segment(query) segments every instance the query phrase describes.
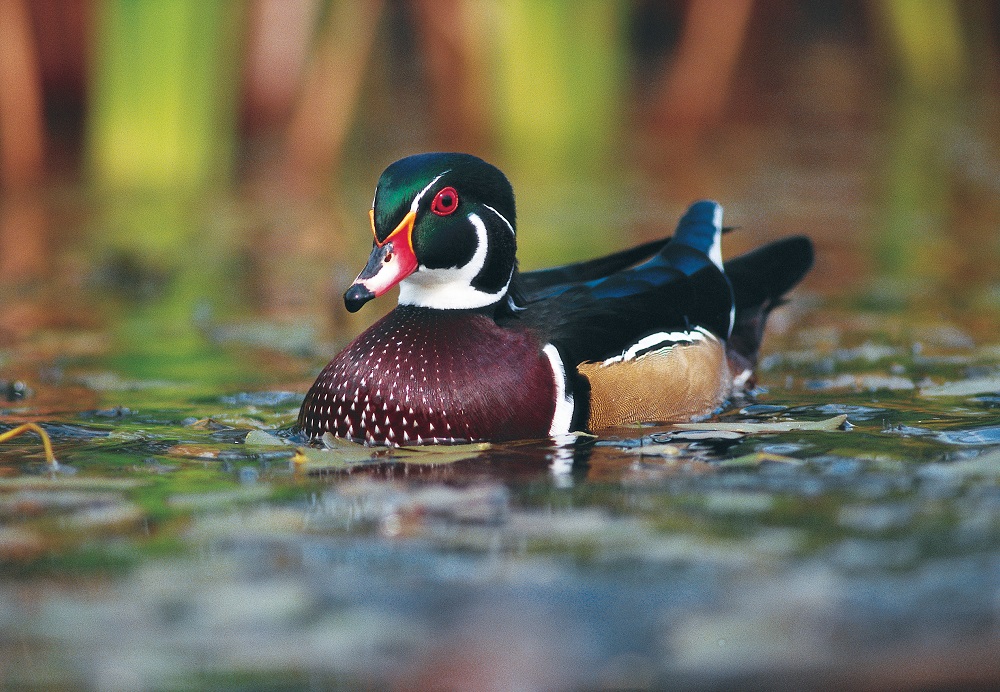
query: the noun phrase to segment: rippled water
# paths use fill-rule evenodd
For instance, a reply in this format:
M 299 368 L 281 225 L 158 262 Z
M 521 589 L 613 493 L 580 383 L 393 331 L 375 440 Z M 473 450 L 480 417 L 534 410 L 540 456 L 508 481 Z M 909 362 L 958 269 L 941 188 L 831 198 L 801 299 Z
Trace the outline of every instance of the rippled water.
M 864 193 L 878 169 L 864 143 L 887 146 L 878 127 L 868 140 L 821 121 L 805 133 L 763 128 L 754 139 L 735 126 L 705 161 L 744 160 L 739 171 L 707 180 L 741 230 L 726 237 L 739 250 L 786 232 L 811 232 L 820 248 L 816 271 L 772 321 L 757 396 L 731 404 L 717 422 L 806 426 L 713 433 L 650 425 L 581 438 L 424 453 L 309 451 L 303 463 L 288 432 L 303 394 L 325 360 L 375 316 L 375 310 L 349 317 L 336 303 L 366 254 L 367 165 L 337 201 L 311 205 L 255 197 L 208 202 L 194 212 L 165 203 L 120 215 L 53 199 L 45 281 L 4 289 L 0 363 L 3 429 L 25 420 L 39 421 L 54 439 L 59 468 L 49 468 L 31 435 L 0 445 L 0 685 L 113 689 L 373 686 L 532 689 L 694 686 L 889 687 L 991 682 L 1000 677 L 1000 352 L 995 256 L 997 204 L 984 180 L 955 165 L 950 174 L 979 212 L 973 221 L 959 209 L 937 228 L 949 267 L 917 262 L 903 271 L 870 265 L 884 209 Z M 519 185 L 525 265 L 575 258 L 659 234 L 687 200 L 688 190 L 662 191 L 689 170 L 661 175 L 633 162 L 626 176 Z M 962 239 L 984 227 L 977 248 Z
M 4 684 L 112 688 L 381 685 L 422 688 L 433 680 L 461 688 L 492 682 L 504 688 L 719 686 L 756 682 L 814 686 L 932 684 L 938 681 L 983 681 L 995 678 L 1000 608 L 1000 438 L 997 347 L 978 342 L 960 320 L 824 309 L 824 300 L 805 299 L 789 307 L 771 339 L 756 398 L 735 402 L 717 421 L 755 424 L 833 421 L 834 429 L 734 432 L 680 431 L 670 426 L 633 428 L 600 437 L 460 449 L 444 455 L 315 450 L 300 464 L 288 433 L 310 374 L 324 359 L 278 342 L 249 344 L 232 335 L 192 357 L 195 373 L 136 377 L 126 357 L 93 346 L 100 333 L 61 334 L 58 349 L 32 339 L 9 352 L 42 362 L 32 380 L 7 386 L 6 418 L 41 420 L 54 439 L 60 467 L 47 469 L 39 447 L 26 437 L 4 444 L 0 461 L 0 649 Z M 221 360 L 259 386 L 228 386 L 196 372 Z

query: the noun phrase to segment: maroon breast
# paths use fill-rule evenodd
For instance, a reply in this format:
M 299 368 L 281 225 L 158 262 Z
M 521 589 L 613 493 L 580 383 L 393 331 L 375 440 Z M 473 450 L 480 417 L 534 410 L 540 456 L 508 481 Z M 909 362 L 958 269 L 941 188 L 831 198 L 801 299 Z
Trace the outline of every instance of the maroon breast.
M 547 436 L 555 410 L 555 382 L 552 368 L 533 334 L 500 328 L 492 319 L 480 313 L 399 306 L 352 342 L 325 367 L 306 396 L 299 414 L 298 425 L 311 438 L 327 433 L 363 442 L 395 445 L 461 441 L 523 439 Z

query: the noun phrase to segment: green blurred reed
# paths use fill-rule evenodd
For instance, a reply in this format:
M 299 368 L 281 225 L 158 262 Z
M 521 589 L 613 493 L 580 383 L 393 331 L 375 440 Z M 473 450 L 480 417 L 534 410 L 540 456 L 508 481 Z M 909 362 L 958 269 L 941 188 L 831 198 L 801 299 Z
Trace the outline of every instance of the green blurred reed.
M 474 48 L 488 52 L 481 94 L 493 97 L 489 122 L 506 168 L 518 180 L 526 221 L 535 215 L 538 225 L 566 223 L 566 213 L 576 209 L 580 251 L 595 252 L 608 243 L 609 230 L 623 223 L 594 205 L 617 196 L 613 174 L 615 146 L 628 136 L 628 3 L 600 0 L 500 0 L 489 11 L 470 14 L 495 29 Z M 250 4 L 238 0 L 97 0 L 87 134 L 89 173 L 97 190 L 200 191 L 233 182 L 242 42 Z M 934 275 L 940 258 L 940 239 L 934 236 L 950 204 L 939 184 L 943 133 L 959 116 L 953 107 L 973 64 L 969 7 L 952 0 L 884 0 L 870 14 L 880 27 L 892 63 L 896 66 L 899 97 L 888 125 L 893 147 L 883 177 L 880 232 L 873 248 L 879 268 L 887 274 Z M 145 246 L 161 256 L 176 251 L 175 238 L 184 238 L 192 226 L 181 208 L 166 208 L 147 200 L 127 218 L 111 219 L 106 225 L 118 243 Z M 540 263 L 565 259 L 566 246 L 556 234 L 533 249 Z M 533 201 L 530 191 L 552 181 L 571 181 L 572 191 L 548 190 Z M 350 128 L 352 123 L 319 117 L 315 128 Z M 352 0 L 326 1 L 318 23 L 338 15 L 329 8 Z M 452 26 L 452 30 L 484 37 L 474 26 Z M 373 56 L 384 61 L 384 46 L 373 45 Z M 388 116 L 366 112 L 365 120 Z
M 626 222 L 601 201 L 617 197 L 624 182 L 609 173 L 609 168 L 617 168 L 616 147 L 624 138 L 628 97 L 626 24 L 628 4 L 601 0 L 560 1 L 504 0 L 495 9 L 489 83 L 496 85 L 490 122 L 506 173 L 517 183 L 519 219 L 526 231 L 519 241 L 519 255 L 525 267 L 537 267 L 590 256 L 613 248 Z M 572 228 L 572 242 L 567 242 L 566 227 Z
M 512 158 L 551 162 L 556 165 L 582 165 L 592 168 L 605 156 L 619 134 L 625 96 L 625 36 L 626 4 L 601 0 L 581 0 L 577 2 L 540 2 L 533 0 L 505 0 L 498 9 L 497 59 L 494 64 L 499 91 L 494 121 L 500 139 Z
M 873 237 L 873 255 L 880 275 L 897 285 L 886 288 L 904 295 L 914 291 L 931 292 L 935 282 L 954 271 L 958 250 L 946 230 L 957 199 L 948 182 L 955 178 L 950 169 L 955 163 L 950 147 L 965 118 L 971 72 L 969 58 L 970 27 L 964 26 L 961 6 L 952 0 L 887 0 L 874 6 L 888 36 L 897 79 L 893 83 L 892 106 L 886 117 L 888 150 L 881 182 L 878 231 Z
M 872 6 L 881 14 L 890 43 L 891 51 L 903 78 L 909 87 L 930 94 L 947 95 L 960 85 L 967 72 L 968 40 L 963 30 L 962 9 L 955 0 L 885 0 Z
M 91 80 L 91 98 L 88 127 L 88 156 L 92 180 L 100 189 L 196 189 L 230 180 L 233 171 L 239 74 L 239 50 L 247 4 L 233 0 L 101 0 L 95 5 L 95 35 Z
M 115 323 L 124 372 L 134 377 L 184 377 L 188 361 L 211 362 L 216 352 L 198 333 L 193 317 L 196 306 L 221 307 L 229 288 L 222 261 L 227 240 L 206 224 L 204 208 L 196 202 L 207 192 L 233 183 L 236 151 L 240 53 L 248 3 L 229 0 L 100 0 L 95 7 L 90 109 L 87 126 L 87 157 L 89 178 L 104 206 L 95 217 L 98 258 L 130 257 L 140 271 L 168 277 L 162 291 L 155 296 L 123 307 Z

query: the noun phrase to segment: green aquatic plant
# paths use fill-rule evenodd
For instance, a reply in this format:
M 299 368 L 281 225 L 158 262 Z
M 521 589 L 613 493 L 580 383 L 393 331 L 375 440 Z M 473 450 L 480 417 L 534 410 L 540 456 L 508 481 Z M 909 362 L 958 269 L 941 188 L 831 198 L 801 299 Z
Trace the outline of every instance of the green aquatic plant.
M 232 171 L 236 136 L 236 105 L 239 43 L 242 33 L 244 4 L 231 2 L 199 2 L 195 0 L 104 0 L 96 5 L 91 102 L 87 128 L 88 151 L 92 178 L 103 189 L 190 189 L 227 180 Z

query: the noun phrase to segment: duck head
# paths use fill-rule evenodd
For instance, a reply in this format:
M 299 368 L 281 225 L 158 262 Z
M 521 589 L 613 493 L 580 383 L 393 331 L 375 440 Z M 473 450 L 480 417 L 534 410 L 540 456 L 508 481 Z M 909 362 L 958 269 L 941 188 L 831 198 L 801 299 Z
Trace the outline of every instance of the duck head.
M 500 170 L 473 155 L 454 153 L 427 153 L 408 157 L 391 164 L 379 178 L 370 215 L 375 244 L 366 265 L 345 295 L 345 304 L 350 313 L 359 310 L 365 303 L 399 284 L 399 304 L 441 309 L 475 309 L 498 303 L 506 297 L 516 264 L 515 205 L 511 185 Z

